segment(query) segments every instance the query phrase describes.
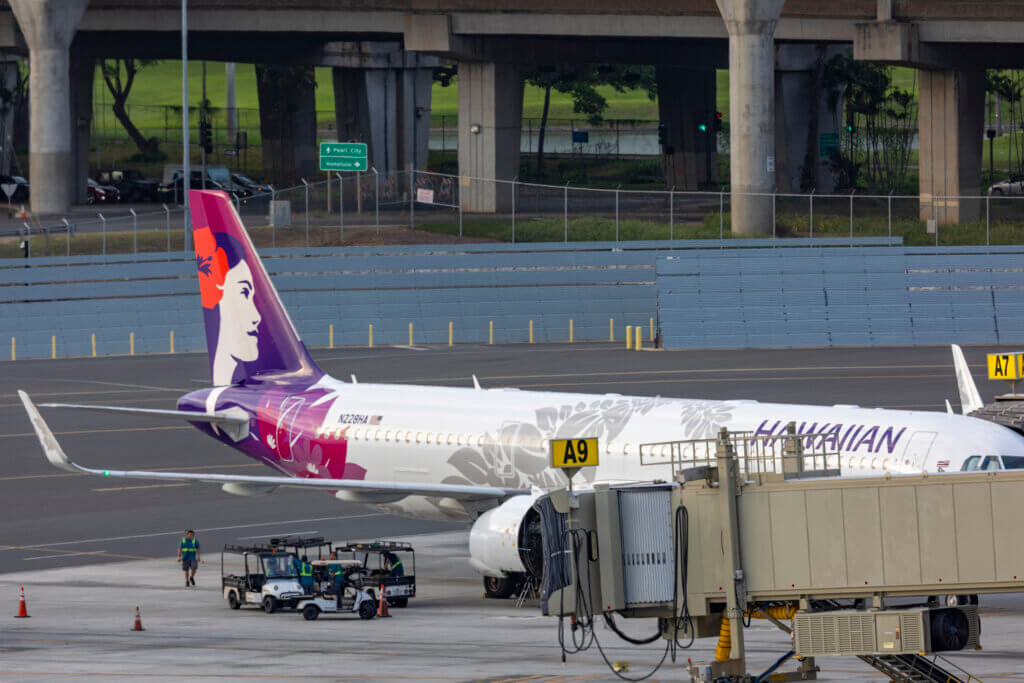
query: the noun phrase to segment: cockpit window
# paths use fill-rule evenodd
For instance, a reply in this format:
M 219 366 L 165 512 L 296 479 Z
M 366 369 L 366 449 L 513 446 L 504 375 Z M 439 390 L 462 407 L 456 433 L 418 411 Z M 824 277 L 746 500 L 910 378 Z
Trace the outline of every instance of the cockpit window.
M 982 456 L 975 455 L 969 457 L 963 464 L 961 470 L 964 471 L 977 471 L 981 457 Z
M 1024 456 L 1012 456 L 1004 455 L 1002 458 L 1004 468 L 1008 470 L 1024 469 Z
M 998 470 L 1002 470 L 1002 465 L 999 460 L 998 456 L 986 456 L 981 469 L 988 471 Z

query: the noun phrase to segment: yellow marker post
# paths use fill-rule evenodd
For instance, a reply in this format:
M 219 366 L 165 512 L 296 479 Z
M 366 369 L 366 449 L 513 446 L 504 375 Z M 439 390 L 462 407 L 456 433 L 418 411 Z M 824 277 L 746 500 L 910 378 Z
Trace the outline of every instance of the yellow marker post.
M 638 351 L 642 349 L 643 334 L 643 330 L 642 326 L 637 325 L 635 329 L 635 343 L 634 350 Z
M 488 340 L 489 345 L 493 345 L 494 341 L 494 325 L 493 321 L 489 321 L 489 342 Z
M 11 340 L 11 359 L 12 361 L 16 360 L 16 339 L 12 335 Z
M 652 316 L 649 323 L 650 327 L 649 341 L 653 342 L 655 337 L 654 320 Z
M 408 346 L 413 347 L 413 323 L 410 322 L 408 325 Z
M 174 333 L 171 329 L 169 337 L 169 352 L 172 354 L 175 354 Z
M 96 357 L 96 342 L 95 333 L 91 334 L 91 353 L 92 357 Z
M 569 343 L 574 343 L 574 324 L 572 318 L 569 321 Z
M 632 347 L 632 326 L 627 325 L 625 329 L 626 331 L 625 335 L 626 341 L 626 349 L 631 351 Z
M 368 347 L 371 348 L 373 347 L 373 325 L 371 324 L 370 323 L 369 328 Z
M 609 322 L 609 342 L 615 342 L 614 333 L 614 319 L 610 317 Z
M 534 321 L 530 319 L 529 324 L 529 343 L 534 343 Z
M 134 332 L 130 332 L 129 342 L 130 348 L 130 355 L 134 355 Z
M 334 329 L 333 324 L 329 324 L 329 348 L 334 348 Z
M 51 358 L 56 359 L 56 337 L 54 334 L 51 338 Z
M 448 345 L 449 347 L 453 346 L 453 322 L 449 320 L 448 327 Z

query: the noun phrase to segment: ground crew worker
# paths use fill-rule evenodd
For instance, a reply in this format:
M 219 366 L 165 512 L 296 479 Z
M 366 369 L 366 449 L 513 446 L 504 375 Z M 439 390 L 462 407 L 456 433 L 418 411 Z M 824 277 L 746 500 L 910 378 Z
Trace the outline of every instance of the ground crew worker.
M 299 569 L 299 574 L 300 584 L 307 593 L 308 594 L 312 594 L 313 586 L 313 567 L 308 561 L 307 557 L 303 555 Z
M 404 568 L 402 564 L 402 560 L 394 553 L 388 551 L 385 555 L 385 566 L 393 577 L 399 577 L 404 576 Z
M 330 557 L 331 563 L 328 568 L 332 590 L 335 594 L 338 607 L 341 607 L 343 597 L 345 582 L 345 576 L 344 569 L 341 564 L 336 562 L 338 558 L 336 552 L 331 552 Z
M 194 530 L 188 529 L 185 536 L 180 541 L 177 557 L 181 563 L 182 569 L 185 575 L 185 586 L 195 586 L 195 575 L 200 558 L 200 542 L 196 539 Z

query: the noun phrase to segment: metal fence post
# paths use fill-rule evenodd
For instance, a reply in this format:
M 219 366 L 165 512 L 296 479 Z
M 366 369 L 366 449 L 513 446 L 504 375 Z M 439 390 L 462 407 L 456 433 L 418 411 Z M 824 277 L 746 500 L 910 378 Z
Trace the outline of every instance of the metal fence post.
M 512 207 L 512 243 L 514 244 L 516 240 L 516 214 L 518 175 L 515 175 L 512 181 L 512 192 L 513 196 Z
M 850 233 L 851 247 L 854 239 L 854 197 L 856 190 L 855 188 L 851 191 L 850 198 Z
M 777 221 L 776 208 L 776 201 L 777 191 L 773 191 L 772 196 L 772 234 L 773 240 L 776 239 L 776 225 Z
M 937 219 L 937 213 L 938 197 L 933 196 L 932 207 L 933 205 L 933 220 L 935 224 L 935 246 L 938 246 L 939 240 L 939 223 Z
M 377 236 L 380 234 L 379 205 L 379 174 L 374 166 L 370 168 L 374 172 L 375 182 L 375 223 Z
M 170 253 L 171 249 L 170 226 L 170 214 L 169 209 L 166 204 L 162 204 L 163 208 L 165 212 L 166 230 L 167 236 L 167 252 Z
M 723 238 L 724 232 L 724 190 L 720 190 L 720 240 L 724 239 Z
M 568 180 L 564 187 L 563 198 L 564 238 L 564 242 L 567 243 L 568 239 L 567 207 L 567 193 L 569 182 Z
M 138 253 L 137 236 L 137 215 L 134 208 L 129 208 L 129 212 L 130 212 L 133 218 L 133 247 L 134 253 Z
M 102 222 L 102 254 L 105 255 L 106 253 L 106 220 L 102 213 L 97 213 Z
M 674 240 L 674 194 L 675 186 L 672 186 L 669 192 L 670 198 L 669 210 L 670 216 L 670 240 Z
M 70 257 L 70 242 L 71 238 L 72 226 L 66 218 L 62 218 L 62 222 L 64 223 L 66 230 L 66 255 Z
M 344 237 L 344 205 L 343 182 L 343 177 L 341 173 L 337 171 L 336 175 L 339 182 L 339 216 L 340 240 L 343 241 Z
M 990 246 L 990 200 L 991 196 L 986 194 L 986 246 Z
M 619 195 L 621 187 L 620 183 L 615 190 L 615 241 L 620 242 L 620 229 L 619 206 Z
M 271 207 L 270 212 L 270 221 L 272 233 L 272 248 L 276 248 L 276 223 L 273 219 L 273 207 Z M 271 192 L 271 202 L 272 204 L 276 203 L 276 190 L 273 186 L 268 184 Z
M 414 227 L 414 171 L 411 166 L 409 169 L 409 226 L 410 230 L 415 228 Z
M 28 222 L 23 222 L 23 225 L 26 229 L 25 245 L 25 250 L 26 258 L 31 258 L 31 227 Z
M 888 198 L 888 235 L 891 240 L 892 237 L 892 198 L 894 190 L 891 189 Z
M 305 194 L 305 245 L 308 250 L 310 245 L 309 238 L 309 184 L 305 178 L 300 178 L 304 186 Z
M 813 209 L 813 201 L 816 188 L 812 188 L 810 195 L 810 203 L 809 226 L 809 237 L 813 239 L 813 218 L 814 214 Z

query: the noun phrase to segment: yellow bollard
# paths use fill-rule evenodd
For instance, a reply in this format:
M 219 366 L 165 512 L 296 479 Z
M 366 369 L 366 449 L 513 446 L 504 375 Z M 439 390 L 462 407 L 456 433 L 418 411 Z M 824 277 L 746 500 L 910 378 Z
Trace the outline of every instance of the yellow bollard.
M 573 343 L 574 339 L 574 328 L 573 321 L 571 318 L 569 321 L 569 343 Z
M 650 334 L 648 340 L 652 342 L 654 341 L 655 335 L 654 322 L 654 318 L 651 316 L 649 326 L 650 324 Z
M 408 325 L 408 346 L 413 347 L 413 323 L 410 322 Z
M 369 326 L 369 333 L 368 346 L 369 348 L 373 348 L 373 326 L 371 323 Z
M 134 332 L 130 332 L 130 355 L 134 355 Z
M 329 324 L 329 348 L 334 348 L 334 329 L 333 324 Z
M 448 345 L 449 347 L 453 346 L 453 322 L 449 320 L 448 329 Z
M 632 326 L 626 326 L 625 330 L 626 330 L 625 334 L 626 342 L 626 349 L 631 351 L 632 347 Z
M 489 339 L 488 343 L 493 346 L 494 340 L 494 328 L 493 321 L 489 321 Z
M 529 324 L 529 343 L 534 343 L 534 321 L 530 319 Z
M 174 332 L 172 329 L 170 332 L 170 337 L 169 352 L 172 354 L 176 353 L 175 352 L 174 337 Z
M 91 334 L 91 353 L 92 357 L 96 357 L 96 344 L 95 333 Z
M 56 359 L 56 338 L 54 334 L 51 338 L 51 358 Z
M 15 337 L 11 337 L 11 359 L 12 361 L 16 360 L 16 341 Z
M 634 350 L 638 351 L 642 349 L 643 331 L 643 327 L 638 325 L 635 329 L 635 341 Z
M 614 319 L 610 317 L 609 322 L 609 341 L 613 343 L 615 339 L 614 336 Z

